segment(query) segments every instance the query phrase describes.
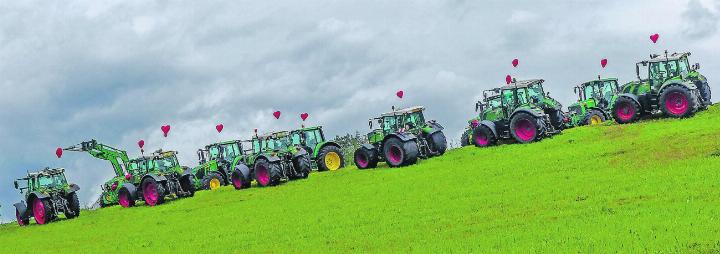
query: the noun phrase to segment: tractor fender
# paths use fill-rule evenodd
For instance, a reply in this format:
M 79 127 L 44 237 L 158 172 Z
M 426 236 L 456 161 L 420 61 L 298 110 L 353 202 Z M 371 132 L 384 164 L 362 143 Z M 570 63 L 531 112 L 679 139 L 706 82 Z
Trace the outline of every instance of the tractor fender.
M 529 114 L 533 116 L 538 118 L 542 118 L 543 116 L 542 114 L 536 111 L 526 108 L 518 108 L 520 109 L 516 109 L 511 115 L 509 119 L 511 119 L 516 115 L 521 112 L 524 112 Z
M 428 127 L 431 129 L 425 134 L 430 135 L 439 132 L 441 132 L 444 128 L 443 126 L 438 123 L 434 121 L 429 121 L 428 123 Z
M 308 155 L 308 153 L 304 148 L 300 148 L 297 150 L 299 151 L 294 154 L 293 154 L 292 158 L 294 159 L 299 157 Z
M 30 193 L 29 197 L 33 197 L 42 199 L 49 198 L 50 198 L 50 196 L 37 191 L 34 191 Z M 30 200 L 30 199 L 31 198 L 27 199 Z
M 266 155 L 260 155 L 254 160 L 256 161 L 260 159 L 265 159 L 269 162 L 276 162 L 280 161 L 280 158 L 276 156 Z
M 610 113 L 603 109 L 604 108 L 595 107 L 591 107 L 587 109 L 587 111 L 594 110 L 600 111 L 606 118 L 607 120 L 609 116 L 610 118 Z
M 23 219 L 28 217 L 28 212 L 27 206 L 24 201 L 20 201 L 22 202 L 16 203 L 15 202 L 14 206 L 22 217 Z
M 124 183 L 120 189 L 124 189 L 123 188 L 127 190 L 130 196 L 130 199 L 133 200 L 137 199 L 137 189 L 135 185 L 131 183 L 127 182 L 125 183 Z M 118 193 L 119 195 L 119 190 Z
M 148 174 L 143 177 L 143 181 L 148 178 L 152 178 L 157 182 L 162 182 L 167 181 L 167 178 L 164 176 L 158 175 L 151 173 L 152 174 Z
M 631 99 L 639 105 L 641 105 L 639 99 L 635 94 L 629 93 L 622 93 L 617 96 L 618 98 L 623 97 L 625 97 Z
M 390 138 L 397 138 L 404 142 L 412 141 L 417 139 L 417 138 L 414 134 L 408 133 L 393 133 L 388 135 L 384 138 L 383 143 L 389 139 Z
M 661 95 L 668 86 L 674 85 L 678 85 L 683 86 L 689 89 L 690 90 L 695 90 L 699 88 L 693 83 L 691 82 L 684 82 L 680 80 L 671 80 L 673 81 L 669 81 L 661 86 L 659 90 L 658 95 Z
M 358 151 L 360 149 L 364 149 L 372 151 L 376 150 L 376 147 L 371 144 L 361 144 L 359 148 L 358 147 Z
M 484 126 L 490 129 L 494 136 L 497 137 L 498 135 L 497 136 L 496 126 L 494 122 L 488 120 L 484 120 L 479 123 L 479 126 Z
M 236 164 L 234 170 L 234 172 L 238 172 L 246 179 L 250 179 L 250 171 L 251 171 L 249 167 L 243 163 L 239 162 L 241 163 Z
M 80 188 L 77 184 L 70 184 L 69 187 L 69 189 L 66 193 L 68 194 L 73 193 L 81 189 Z

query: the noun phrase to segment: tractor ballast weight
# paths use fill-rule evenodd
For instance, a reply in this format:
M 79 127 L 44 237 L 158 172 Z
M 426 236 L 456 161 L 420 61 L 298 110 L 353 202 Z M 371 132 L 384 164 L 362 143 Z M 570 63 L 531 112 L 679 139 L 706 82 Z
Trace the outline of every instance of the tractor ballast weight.
M 651 54 L 649 59 L 636 63 L 636 74 L 638 80 L 630 82 L 622 86 L 616 102 L 612 108 L 611 112 L 616 122 L 623 124 L 635 122 L 645 115 L 650 115 L 661 112 L 667 117 L 678 118 L 690 117 L 700 110 L 706 109 L 711 103 L 711 92 L 706 78 L 698 72 L 699 64 L 689 65 L 688 58 L 691 53 L 674 53 L 669 55 L 666 50 L 664 55 Z M 641 78 L 641 68 L 647 72 L 647 78 Z
M 312 126 L 290 131 L 290 134 L 293 145 L 298 145 L 304 148 L 310 155 L 312 162 L 313 168 L 317 168 L 318 171 L 333 171 L 344 167 L 345 163 L 344 154 L 340 145 L 333 141 L 328 141 L 325 137 L 322 126 Z
M 561 132 L 565 125 L 566 119 L 560 108 L 562 106 L 544 92 L 543 87 L 544 80 L 540 79 L 520 81 L 514 80 L 509 84 L 492 90 L 498 95 L 497 99 L 499 104 L 493 106 L 493 114 L 482 114 L 482 120 L 474 122 L 472 126 L 472 143 L 478 147 L 487 147 L 502 141 L 513 140 L 520 143 L 527 143 L 534 142 Z M 475 108 L 487 108 L 481 105 Z
M 273 186 L 285 181 L 304 179 L 308 177 L 312 169 L 310 155 L 307 151 L 299 145 L 293 145 L 289 131 L 281 131 L 259 136 L 255 136 L 252 140 L 253 145 L 254 163 L 252 170 L 252 175 L 260 187 Z
M 61 168 L 46 168 L 36 172 L 28 173 L 26 177 L 16 180 L 14 183 L 15 188 L 25 194 L 24 199 L 20 202 L 14 204 L 17 222 L 21 227 L 30 224 L 30 217 L 34 218 L 37 224 L 45 224 L 57 218 L 60 213 L 64 214 L 67 219 L 77 218 L 80 214 L 80 204 L 76 192 L 81 188 L 75 184 L 68 184 L 64 173 L 65 169 Z M 25 187 L 21 187 L 17 181 L 25 181 Z
M 433 120 L 425 121 L 424 113 L 425 107 L 417 106 L 384 113 L 379 117 L 368 120 L 371 132 L 367 134 L 368 144 L 363 144 L 355 151 L 354 161 L 358 169 L 375 168 L 380 161 L 386 161 L 390 167 L 397 167 L 415 164 L 419 158 L 423 159 L 443 155 L 447 148 L 447 142 L 441 125 Z M 373 121 L 377 121 L 379 128 L 373 130 Z

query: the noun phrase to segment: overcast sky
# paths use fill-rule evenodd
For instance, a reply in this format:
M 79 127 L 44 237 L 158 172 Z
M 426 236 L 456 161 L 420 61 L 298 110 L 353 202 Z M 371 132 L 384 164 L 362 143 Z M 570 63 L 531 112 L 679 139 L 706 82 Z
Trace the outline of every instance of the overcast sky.
M 472 1 L 458 0 L 436 1 L 127 1 L 22 1 L 0 0 L 0 203 L 4 222 L 15 218 L 12 204 L 22 199 L 12 186 L 12 180 L 31 170 L 47 166 L 67 168 L 69 181 L 80 184 L 83 204 L 96 199 L 100 184 L 114 174 L 108 163 L 81 153 L 67 153 L 58 160 L 53 150 L 93 138 L 128 151 L 131 156 L 140 155 L 135 142 L 144 138 L 147 151 L 159 148 L 178 150 L 182 164 L 196 166 L 196 149 L 214 141 L 249 137 L 255 127 L 264 132 L 300 126 L 301 112 L 310 113 L 306 125 L 321 124 L 330 136 L 356 131 L 367 132 L 367 119 L 396 106 L 426 105 L 426 115 L 446 126 L 446 135 L 456 142 L 483 91 L 504 83 L 504 76 L 546 79 L 545 88 L 566 106 L 576 99 L 571 87 L 598 75 L 619 77 L 622 83 L 635 78 L 634 63 L 662 50 L 693 52 L 691 63 L 698 62 L 716 94 L 720 94 L 720 60 L 718 27 L 720 1 Z M 171 124 L 170 137 L 162 138 L 160 125 Z M 658 44 L 651 44 L 649 35 L 660 33 Z M 395 97 L 396 90 L 404 90 L 406 96 L 401 101 Z M 213 126 L 223 122 L 225 130 L 219 135 Z M 607 57 L 609 66 L 602 70 L 599 61 Z M 272 111 L 282 111 L 280 121 L 273 118 Z M 513 58 L 520 58 L 518 69 L 510 65 Z

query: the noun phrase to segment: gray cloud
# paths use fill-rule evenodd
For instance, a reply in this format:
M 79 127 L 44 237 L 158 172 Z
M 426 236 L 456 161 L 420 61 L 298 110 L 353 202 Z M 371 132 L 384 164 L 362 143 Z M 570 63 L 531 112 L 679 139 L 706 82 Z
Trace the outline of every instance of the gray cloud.
M 701 39 L 713 36 L 717 31 L 718 24 L 720 21 L 720 16 L 701 4 L 700 0 L 690 0 L 685 10 L 682 15 L 684 23 L 683 24 L 683 34 L 692 38 Z M 720 1 L 716 1 L 717 5 L 720 6 Z
M 0 197 L 3 218 L 12 217 L 12 204 L 21 197 L 11 189 L 12 180 L 27 170 L 50 166 L 67 167 L 69 178 L 81 185 L 83 203 L 94 199 L 98 185 L 113 173 L 106 163 L 84 154 L 66 153 L 61 160 L 54 157 L 54 149 L 92 138 L 128 150 L 131 155 L 138 156 L 137 140 L 146 139 L 147 150 L 161 148 L 179 150 L 182 163 L 195 166 L 195 149 L 208 143 L 224 139 L 248 137 L 256 127 L 262 132 L 300 126 L 299 113 L 310 112 L 307 124 L 323 124 L 330 135 L 367 130 L 367 119 L 395 106 L 427 105 L 428 115 L 446 125 L 448 136 L 456 141 L 482 90 L 501 84 L 506 73 L 521 78 L 546 78 L 549 91 L 566 105 L 574 99 L 571 86 L 601 74 L 629 81 L 634 75 L 633 64 L 650 53 L 668 49 L 694 51 L 693 60 L 701 63 L 715 90 L 714 71 L 719 68 L 716 33 L 708 33 L 697 41 L 678 22 L 706 24 L 705 18 L 675 12 L 676 3 L 657 1 L 651 6 L 644 3 L 601 1 L 566 2 L 534 1 L 385 1 L 372 1 L 289 1 L 267 2 L 245 1 L 105 1 L 82 1 L 71 4 L 40 1 L 9 2 L 0 6 L 0 95 Z M 173 126 L 170 136 L 162 139 L 159 127 L 165 123 Z M 656 32 L 663 34 L 658 45 L 651 45 L 646 36 Z M 599 67 L 601 57 L 611 61 L 606 70 Z M 518 56 L 522 64 L 512 69 L 510 61 Z M 213 128 L 219 122 L 226 126 L 220 135 Z M 394 94 L 400 88 L 407 93 L 401 101 Z M 284 113 L 278 121 L 270 113 L 278 109 Z M 690 1 L 688 10 L 698 8 Z

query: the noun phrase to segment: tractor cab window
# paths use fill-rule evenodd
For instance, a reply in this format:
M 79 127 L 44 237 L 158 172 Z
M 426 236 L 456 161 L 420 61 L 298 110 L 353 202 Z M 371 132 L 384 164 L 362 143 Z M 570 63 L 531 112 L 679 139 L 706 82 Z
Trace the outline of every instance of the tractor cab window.
M 603 82 L 603 86 L 601 90 L 602 97 L 607 101 L 610 101 L 617 90 L 617 81 L 613 80 L 608 80 L 610 81 L 605 81 Z
M 45 187 L 52 188 L 64 185 L 66 182 L 64 175 L 60 174 L 55 174 L 53 175 L 41 175 L 37 178 L 38 180 L 39 187 Z
M 132 174 L 136 174 L 139 173 L 139 166 L 137 162 L 132 162 L 128 164 L 130 165 L 129 166 L 128 173 Z
M 154 160 L 153 160 L 155 168 L 162 172 L 166 172 L 171 170 L 172 169 L 177 165 L 177 161 L 176 157 L 172 156 L 168 156 L 168 157 L 161 158 Z
M 535 99 L 539 102 L 542 102 L 544 99 L 544 93 L 543 88 L 541 83 L 537 83 L 528 87 L 527 91 L 530 97 Z
M 291 144 L 300 144 L 301 142 L 301 136 L 298 134 L 293 134 L 290 136 Z M 307 136 L 306 138 L 305 137 L 307 143 L 308 141 Z
M 653 81 L 660 82 L 664 80 L 668 77 L 668 73 L 666 62 L 652 62 L 651 64 L 650 62 L 649 75 L 651 80 Z
M 513 90 L 503 90 L 502 93 L 502 101 L 503 105 L 505 105 L 508 111 L 512 111 L 515 107 L 516 105 L 515 100 L 515 96 Z
M 568 108 L 569 111 L 574 113 L 578 115 L 582 115 L 582 109 L 577 105 L 575 105 Z
M 218 146 L 213 146 L 208 149 L 209 157 L 210 159 L 214 159 L 218 158 L 220 154 L 220 150 Z
M 256 139 L 253 139 L 252 142 L 253 148 L 253 152 L 255 153 L 259 153 L 261 151 L 261 147 L 260 140 Z
M 228 144 L 222 145 L 222 152 L 221 156 L 226 160 L 232 160 L 237 156 L 240 154 L 239 147 L 240 146 L 236 143 L 230 143 L 232 144 Z
M 685 74 L 689 73 L 690 67 L 687 57 L 683 57 L 678 60 L 677 59 L 678 64 L 679 72 Z
M 136 163 L 140 164 L 139 165 L 140 170 L 143 174 L 144 173 L 148 172 L 148 165 L 146 160 L 143 160 Z
M 419 112 L 415 112 L 404 115 L 403 124 L 404 128 L 411 128 L 409 129 L 415 128 L 419 126 L 422 126 L 425 121 L 424 118 L 422 111 L 417 111 Z
M 601 96 L 598 96 L 600 91 L 599 90 L 597 86 L 599 84 L 596 82 L 590 82 L 592 83 L 587 83 L 584 88 L 583 95 L 584 99 L 594 98 L 598 98 Z
M 528 89 L 524 88 L 525 89 L 517 89 L 516 92 L 517 101 L 517 105 L 521 105 L 528 104 L 529 102 L 529 94 Z
M 305 145 L 311 148 L 311 149 L 315 147 L 320 141 L 321 143 L 320 139 L 321 137 L 317 134 L 319 134 L 317 130 L 312 130 L 314 131 L 304 131 Z
M 397 121 L 396 116 L 384 116 L 383 119 L 382 126 L 383 124 L 383 130 L 387 132 L 392 132 L 395 128 Z
M 491 99 L 487 102 L 487 107 L 491 109 L 499 108 L 501 106 L 501 102 L 500 97 L 496 97 Z

